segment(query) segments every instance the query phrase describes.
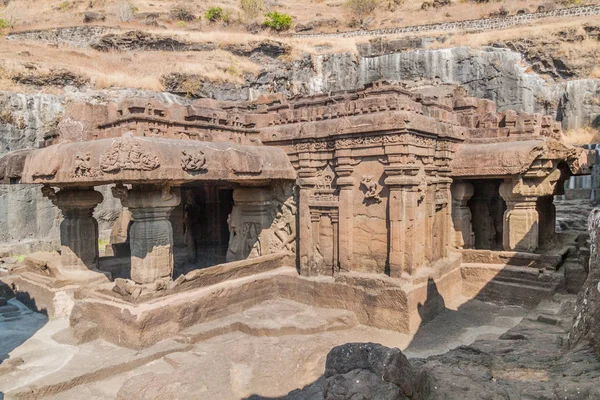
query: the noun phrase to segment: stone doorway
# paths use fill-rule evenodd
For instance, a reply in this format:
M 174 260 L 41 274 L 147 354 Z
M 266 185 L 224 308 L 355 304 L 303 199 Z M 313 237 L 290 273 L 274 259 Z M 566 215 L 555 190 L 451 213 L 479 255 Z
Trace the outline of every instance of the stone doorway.
M 467 204 L 471 212 L 472 218 L 472 227 L 474 235 L 474 249 L 499 250 L 503 250 L 503 224 L 504 214 L 507 207 L 505 202 L 500 195 L 499 190 L 502 180 L 498 179 L 491 179 L 487 180 L 474 180 L 470 181 L 474 189 L 473 195 Z
M 204 268 L 219 264 L 225 263 L 229 240 L 228 217 L 233 207 L 233 188 L 211 185 L 204 185 L 182 189 L 182 202 L 173 212 L 171 216 L 171 222 L 173 229 L 175 268 L 175 276 L 189 272 L 190 270 Z

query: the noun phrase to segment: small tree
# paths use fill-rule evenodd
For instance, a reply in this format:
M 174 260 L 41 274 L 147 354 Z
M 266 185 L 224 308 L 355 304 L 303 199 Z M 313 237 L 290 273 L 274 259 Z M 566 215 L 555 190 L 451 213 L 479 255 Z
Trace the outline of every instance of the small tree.
M 205 17 L 208 21 L 212 22 L 216 22 L 220 21 L 227 22 L 229 21 L 229 15 L 220 7 L 212 7 L 205 13 Z
M 252 20 L 258 17 L 258 16 L 262 11 L 265 7 L 265 3 L 264 0 L 240 0 L 240 8 L 248 20 Z
M 345 6 L 358 18 L 361 23 L 364 21 L 365 17 L 373 13 L 379 4 L 379 0 L 346 0 Z
M 269 13 L 265 14 L 265 19 L 263 25 L 276 31 L 290 30 L 292 23 L 292 18 L 290 15 L 283 13 L 278 13 L 277 10 Z

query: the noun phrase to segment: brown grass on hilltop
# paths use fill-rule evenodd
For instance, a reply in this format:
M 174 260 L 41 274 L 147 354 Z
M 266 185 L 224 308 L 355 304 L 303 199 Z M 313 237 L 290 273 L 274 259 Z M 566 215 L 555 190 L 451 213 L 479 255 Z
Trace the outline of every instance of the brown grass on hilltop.
M 0 89 L 8 90 L 13 77 L 22 74 L 42 74 L 54 69 L 65 69 L 89 79 L 96 88 L 127 87 L 159 91 L 163 89 L 160 79 L 163 75 L 174 72 L 197 74 L 213 82 L 225 82 L 242 83 L 244 74 L 257 74 L 260 70 L 260 66 L 245 58 L 235 56 L 230 53 L 220 50 L 201 52 L 99 52 L 89 49 L 57 48 L 39 43 L 29 43 L 25 46 L 21 43 L 2 40 L 0 47 L 0 67 L 2 71 L 0 78 Z
M 590 127 L 584 127 L 582 128 L 563 131 L 562 138 L 565 143 L 572 145 L 578 146 L 591 143 L 600 143 L 600 130 Z
M 16 30 L 44 28 L 54 26 L 82 25 L 83 13 L 87 11 L 96 11 L 106 13 L 107 19 L 101 25 L 116 26 L 127 28 L 146 27 L 133 15 L 123 19 L 123 3 L 130 4 L 137 15 L 148 13 L 160 13 L 159 24 L 167 28 L 182 30 L 214 30 L 215 26 L 202 18 L 209 7 L 220 6 L 229 14 L 234 25 L 249 22 L 240 8 L 240 0 L 220 0 L 212 2 L 201 0 L 187 0 L 183 3 L 198 19 L 184 22 L 174 20 L 171 11 L 181 0 L 27 0 L 11 0 L 6 7 L 0 7 L 0 19 L 9 15 L 16 20 Z M 492 12 L 496 12 L 502 7 L 512 15 L 522 8 L 534 13 L 541 4 L 548 8 L 563 7 L 560 0 L 504 0 L 481 3 L 465 0 L 455 0 L 450 5 L 436 9 L 431 7 L 425 10 L 421 8 L 424 0 L 407 0 L 399 2 L 388 0 L 379 2 L 379 6 L 373 15 L 368 18 L 370 28 L 417 25 L 488 17 Z M 325 31 L 348 30 L 353 17 L 351 10 L 344 6 L 345 0 L 280 0 L 276 2 L 266 2 L 265 12 L 275 10 L 292 15 L 294 24 L 305 24 L 316 20 L 337 19 L 338 25 L 326 25 L 319 29 Z M 600 0 L 588 0 L 584 4 L 597 4 Z M 263 19 L 262 12 L 254 20 L 260 23 Z

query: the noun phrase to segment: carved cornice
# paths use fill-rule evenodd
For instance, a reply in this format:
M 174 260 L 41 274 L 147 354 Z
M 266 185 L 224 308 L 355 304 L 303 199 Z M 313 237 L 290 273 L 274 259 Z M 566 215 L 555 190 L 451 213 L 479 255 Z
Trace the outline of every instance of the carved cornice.
M 329 138 L 325 139 L 311 139 L 293 144 L 291 153 L 329 151 L 341 149 L 349 149 L 374 146 L 404 144 L 427 148 L 433 148 L 437 141 L 437 138 L 426 137 L 412 133 L 392 133 L 394 134 L 365 135 L 346 137 L 342 137 L 334 139 Z M 450 148 L 450 145 L 444 145 L 444 148 Z

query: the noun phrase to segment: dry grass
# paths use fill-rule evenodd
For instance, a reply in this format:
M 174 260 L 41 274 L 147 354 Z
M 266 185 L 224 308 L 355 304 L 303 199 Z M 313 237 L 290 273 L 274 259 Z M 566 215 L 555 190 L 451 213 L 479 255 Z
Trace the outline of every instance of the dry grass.
M 395 26 L 403 26 L 481 18 L 504 7 L 512 14 L 524 8 L 534 12 L 540 4 L 553 5 L 559 4 L 558 0 L 493 0 L 488 3 L 478 4 L 463 0 L 456 0 L 449 6 L 438 9 L 430 8 L 426 10 L 421 10 L 422 0 L 406 0 L 401 5 L 388 8 L 389 1 L 380 1 L 380 6 L 370 20 L 370 28 L 381 28 Z M 17 20 L 17 29 L 34 29 L 46 27 L 76 25 L 81 23 L 83 13 L 89 10 L 90 0 L 11 0 L 8 8 L 0 9 L 0 14 L 12 13 Z M 353 17 L 351 13 L 344 5 L 344 0 L 279 0 L 269 9 L 291 14 L 295 24 L 305 23 L 319 19 L 337 19 L 340 23 L 335 27 L 323 28 L 323 31 L 346 30 Z M 213 26 L 208 25 L 206 21 L 195 21 L 182 24 L 169 20 L 168 16 L 170 9 L 181 0 L 131 0 L 130 3 L 141 13 L 160 13 L 164 15 L 160 23 L 168 28 L 179 30 L 213 30 Z M 91 0 L 94 7 L 90 10 L 105 12 L 107 16 L 106 25 L 118 25 L 124 28 L 130 28 L 142 26 L 138 21 L 122 21 L 119 10 L 123 0 Z M 201 0 L 185 0 L 186 5 L 198 16 L 203 16 L 210 6 L 220 6 L 230 14 L 233 21 L 243 21 L 238 0 L 220 0 L 212 2 Z M 586 4 L 598 3 L 598 0 L 588 0 Z M 263 16 L 259 16 L 256 21 L 261 21 Z
M 39 72 L 55 69 L 67 69 L 86 78 L 97 88 L 127 87 L 162 91 L 161 76 L 173 72 L 195 74 L 215 82 L 243 83 L 244 74 L 258 74 L 262 67 L 247 58 L 235 56 L 224 50 L 197 52 L 145 52 L 141 51 L 100 53 L 92 50 L 63 47 L 56 48 L 42 43 L 14 42 L 0 38 L 0 89 L 25 89 L 14 83 L 11 77 L 24 72 L 23 64 L 32 63 Z M 124 30 L 141 29 L 158 35 L 169 36 L 193 43 L 217 43 L 223 48 L 229 45 L 242 45 L 262 40 L 275 39 L 292 47 L 292 53 L 282 57 L 283 61 L 297 59 L 306 54 L 317 54 L 346 52 L 357 53 L 357 44 L 369 40 L 369 37 L 349 38 L 294 38 L 290 36 L 249 35 L 243 26 L 234 24 L 226 28 L 219 26 L 209 26 L 197 21 L 180 26 L 173 22 L 161 20 L 162 27 L 150 27 L 135 21 L 122 22 L 116 10 L 123 0 L 92 0 L 96 11 L 106 11 L 108 16 L 104 24 Z M 378 10 L 377 27 L 408 25 L 436 22 L 457 18 L 445 17 L 446 12 L 463 19 L 478 18 L 502 6 L 509 8 L 537 7 L 538 2 L 508 0 L 480 5 L 458 1 L 451 6 L 440 10 L 420 10 L 421 0 L 408 0 L 395 11 Z M 79 25 L 84 11 L 88 10 L 89 0 L 44 1 L 34 0 L 12 0 L 7 8 L 0 7 L 0 14 L 9 15 L 16 20 L 18 30 L 46 27 Z M 585 23 L 598 21 L 596 17 L 568 20 L 547 21 L 535 25 L 518 27 L 501 31 L 450 35 L 445 43 L 435 42 L 431 47 L 483 46 L 499 40 L 550 38 L 560 30 L 578 28 Z M 304 23 L 317 18 L 336 18 L 341 21 L 350 21 L 350 16 L 342 6 L 343 0 L 308 0 L 301 1 L 279 0 L 277 9 L 295 16 L 295 21 Z M 600 41 L 587 40 L 564 45 L 558 50 L 576 63 L 582 54 L 600 54 Z M 160 12 L 166 14 L 178 0 L 131 0 L 131 4 L 138 8 L 140 12 Z M 213 3 L 197 1 L 187 2 L 197 15 L 201 15 L 209 6 L 218 5 L 229 11 L 235 19 L 237 13 L 237 0 L 226 0 Z M 589 71 L 591 77 L 600 77 L 600 65 Z M 397 21 L 398 14 L 402 15 L 402 21 Z M 430 32 L 422 35 L 436 36 Z M 45 87 L 46 91 L 57 90 Z
M 598 17 L 587 17 L 569 20 L 561 19 L 555 19 L 547 20 L 541 23 L 515 27 L 498 31 L 489 31 L 477 33 L 467 33 L 450 35 L 444 43 L 438 42 L 433 42 L 429 48 L 435 49 L 440 48 L 467 46 L 474 47 L 486 46 L 494 42 L 508 41 L 522 39 L 539 39 L 552 40 L 554 36 L 559 32 L 568 29 L 576 29 L 583 33 L 582 25 L 589 23 L 598 24 Z M 565 43 L 567 47 L 573 45 Z M 428 36 L 434 35 L 429 32 Z
M 563 141 L 568 144 L 573 145 L 582 145 L 592 143 L 600 143 L 600 130 L 590 127 L 584 127 L 578 129 L 568 130 L 563 132 Z
M 86 78 L 97 88 L 126 87 L 161 91 L 162 87 L 160 78 L 166 74 L 174 72 L 197 74 L 213 82 L 225 82 L 242 83 L 244 74 L 257 74 L 260 70 L 260 66 L 245 58 L 238 57 L 221 50 L 202 52 L 112 52 L 102 53 L 87 49 L 56 48 L 40 43 L 18 43 L 0 39 L 0 66 L 3 72 L 0 76 L 0 89 L 9 90 L 14 75 L 33 73 L 42 74 L 54 69 L 66 69 Z M 33 65 L 34 69 L 24 67 L 28 64 Z

